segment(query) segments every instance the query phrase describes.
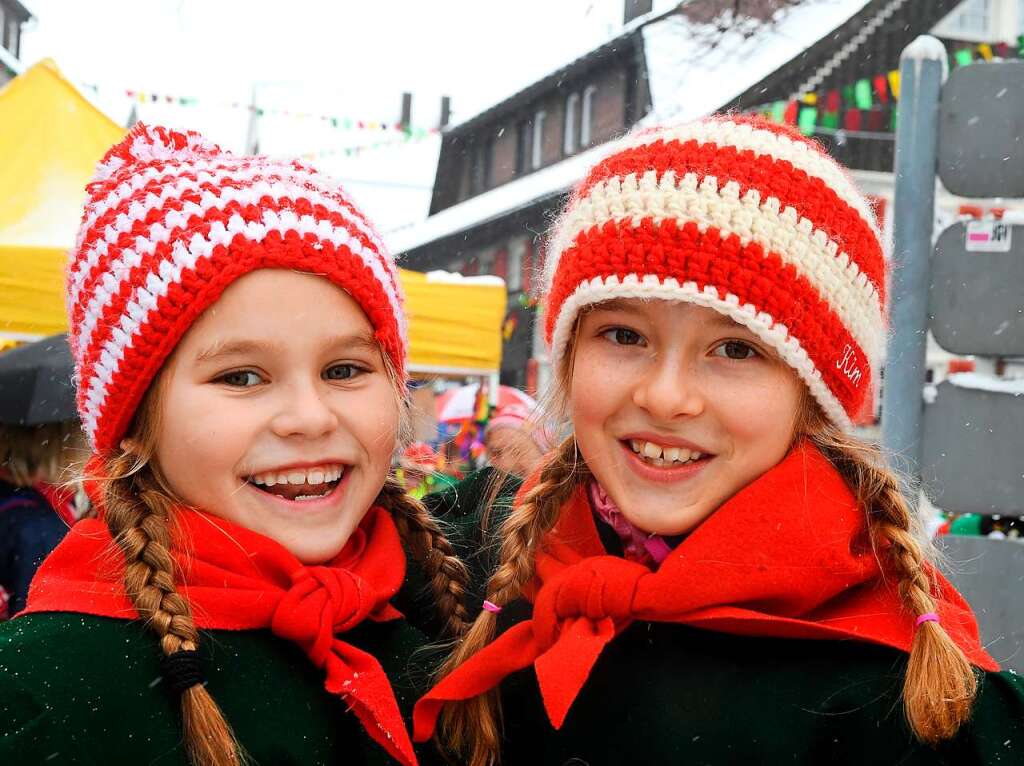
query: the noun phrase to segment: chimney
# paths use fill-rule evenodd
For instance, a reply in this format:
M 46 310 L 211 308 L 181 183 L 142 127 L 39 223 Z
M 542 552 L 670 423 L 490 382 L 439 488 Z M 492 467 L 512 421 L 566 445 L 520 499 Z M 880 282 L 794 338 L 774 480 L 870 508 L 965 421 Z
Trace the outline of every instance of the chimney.
M 637 18 L 652 11 L 653 0 L 624 0 L 624 11 L 623 24 L 627 25 L 632 21 Z
M 443 129 L 449 124 L 451 113 L 451 98 L 448 96 L 441 96 L 441 111 L 439 127 Z
M 401 113 L 400 124 L 401 128 L 407 132 L 411 129 L 412 94 L 408 92 L 403 92 L 402 97 Z

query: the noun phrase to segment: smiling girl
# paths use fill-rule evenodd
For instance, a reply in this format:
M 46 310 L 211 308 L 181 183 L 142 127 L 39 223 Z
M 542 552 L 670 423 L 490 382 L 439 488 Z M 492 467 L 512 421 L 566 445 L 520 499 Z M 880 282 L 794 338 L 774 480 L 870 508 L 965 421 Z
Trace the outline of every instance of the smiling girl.
M 337 186 L 304 164 L 230 155 L 195 134 L 138 126 L 105 157 L 92 184 L 68 277 L 69 337 L 76 361 L 80 414 L 95 454 L 86 472 L 100 519 L 78 523 L 34 579 L 25 613 L 0 629 L 0 760 L 4 763 L 187 763 L 222 766 L 251 760 L 265 764 L 417 763 L 402 715 L 413 698 L 410 658 L 428 639 L 395 608 L 406 580 L 406 552 L 420 562 L 435 591 L 439 617 L 422 624 L 460 623 L 462 567 L 434 522 L 388 474 L 406 416 L 404 375 L 406 338 L 395 265 L 368 221 Z
M 769 763 L 1019 763 L 1024 745 L 1024 685 L 997 665 L 980 645 L 972 610 L 929 562 L 914 532 L 914 515 L 876 449 L 848 433 L 876 374 L 884 338 L 885 262 L 872 212 L 846 175 L 817 145 L 792 130 L 753 118 L 719 118 L 629 136 L 589 172 L 555 227 L 545 265 L 545 321 L 558 395 L 574 432 L 527 482 L 497 531 L 497 556 L 482 594 L 482 609 L 437 686 L 416 706 L 416 737 L 429 737 L 441 715 L 440 739 L 472 766 L 496 762 L 559 764 Z

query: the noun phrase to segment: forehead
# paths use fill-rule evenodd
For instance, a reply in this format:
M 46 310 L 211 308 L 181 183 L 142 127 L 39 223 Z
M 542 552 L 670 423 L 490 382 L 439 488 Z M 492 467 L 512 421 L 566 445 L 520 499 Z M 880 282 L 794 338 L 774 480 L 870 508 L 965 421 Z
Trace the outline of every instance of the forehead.
M 682 301 L 632 298 L 620 298 L 588 306 L 584 311 L 584 322 L 589 318 L 594 321 L 606 318 L 611 314 L 630 316 L 640 319 L 645 319 L 660 325 L 664 323 L 674 327 L 683 325 L 742 330 L 746 328 L 729 317 L 713 309 Z

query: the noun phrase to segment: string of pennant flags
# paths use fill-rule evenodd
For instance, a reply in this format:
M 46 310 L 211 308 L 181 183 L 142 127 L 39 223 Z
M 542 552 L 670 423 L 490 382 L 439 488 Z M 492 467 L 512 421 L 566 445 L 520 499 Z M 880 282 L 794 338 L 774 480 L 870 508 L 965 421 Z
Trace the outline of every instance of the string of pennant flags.
M 441 132 L 438 127 L 414 127 L 395 122 L 366 119 L 334 114 L 321 113 L 304 110 L 259 106 L 241 101 L 219 101 L 190 96 L 180 96 L 135 89 L 117 89 L 125 98 L 141 104 L 152 103 L 168 104 L 186 107 L 211 106 L 247 111 L 261 117 L 268 116 L 319 121 L 336 129 L 346 131 L 377 131 L 403 134 L 407 138 L 421 138 Z M 97 84 L 87 83 L 83 86 L 96 93 L 109 89 Z
M 851 137 L 893 141 L 895 136 L 899 110 L 900 73 L 897 69 L 869 76 L 838 88 L 804 94 L 793 100 L 781 100 L 755 106 L 746 111 L 759 114 L 779 123 L 794 125 L 805 135 L 822 134 L 829 135 L 844 134 Z M 1024 34 L 1018 37 L 1016 48 L 1005 42 L 996 44 L 982 43 L 972 46 L 959 46 L 950 56 L 950 69 L 967 66 L 977 62 L 1024 59 Z

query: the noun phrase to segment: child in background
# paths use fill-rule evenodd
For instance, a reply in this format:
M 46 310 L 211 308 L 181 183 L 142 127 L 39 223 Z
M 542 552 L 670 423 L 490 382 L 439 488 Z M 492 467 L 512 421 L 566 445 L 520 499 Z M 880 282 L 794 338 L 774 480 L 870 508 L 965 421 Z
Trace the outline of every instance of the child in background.
M 442 615 L 456 630 L 461 624 L 461 566 L 434 522 L 388 473 L 404 420 L 406 335 L 395 265 L 368 221 L 337 186 L 305 164 L 225 153 L 198 135 L 139 125 L 105 156 L 92 183 L 68 278 L 69 337 L 76 363 L 81 417 L 94 453 L 85 473 L 100 519 L 79 522 L 36 574 L 24 615 L 0 627 L 0 763 L 241 764 L 417 763 L 402 715 L 413 698 L 410 658 L 429 638 L 393 606 L 407 578 L 407 553 L 422 564 Z
M 60 541 L 80 515 L 74 492 L 63 486 L 73 466 L 84 459 L 86 450 L 79 421 L 25 426 L 0 424 L 0 603 L 0 620 L 12 616 L 24 608 L 30 582 L 38 566 Z
M 522 478 L 530 474 L 551 446 L 542 430 L 531 419 L 531 414 L 524 406 L 511 404 L 494 411 L 487 424 L 484 439 L 489 463 L 500 471 Z
M 885 331 L 885 258 L 871 209 L 843 170 L 816 144 L 793 130 L 754 118 L 715 117 L 629 136 L 589 172 L 555 227 L 545 263 L 545 318 L 554 374 L 573 433 L 535 472 L 498 528 L 498 552 L 482 595 L 482 609 L 436 687 L 416 705 L 416 737 L 429 737 L 441 715 L 439 737 L 462 763 L 619 763 L 982 764 L 1024 762 L 1024 683 L 998 666 L 981 646 L 972 610 L 930 562 L 915 532 L 915 517 L 877 448 L 850 435 L 851 423 L 877 373 Z

